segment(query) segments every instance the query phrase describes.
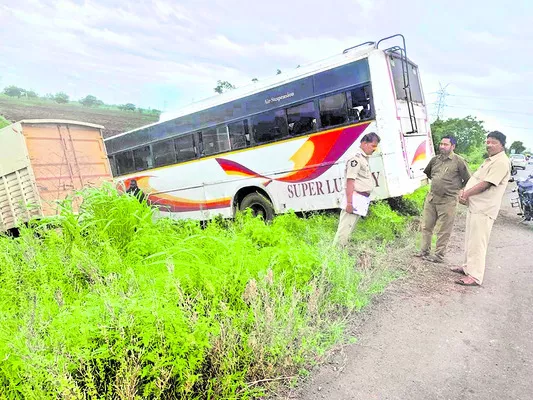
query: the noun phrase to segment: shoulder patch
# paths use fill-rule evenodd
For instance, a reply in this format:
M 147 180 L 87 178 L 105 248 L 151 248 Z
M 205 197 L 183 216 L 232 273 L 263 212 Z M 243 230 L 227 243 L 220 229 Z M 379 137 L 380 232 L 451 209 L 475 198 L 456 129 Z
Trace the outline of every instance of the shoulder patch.
M 358 163 L 355 159 L 353 160 L 351 160 L 350 163 L 351 167 L 355 167 L 359 164 Z

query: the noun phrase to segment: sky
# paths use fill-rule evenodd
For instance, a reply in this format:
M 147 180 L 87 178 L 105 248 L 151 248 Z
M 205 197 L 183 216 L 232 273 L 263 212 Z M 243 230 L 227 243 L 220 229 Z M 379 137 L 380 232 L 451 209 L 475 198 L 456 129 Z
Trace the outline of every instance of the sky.
M 445 1 L 409 0 L 394 2 L 382 0 L 268 1 L 203 0 L 185 1 L 157 0 L 129 1 L 107 0 L 0 0 L 0 89 L 11 84 L 34 90 L 41 95 L 63 91 L 76 100 L 90 94 L 110 104 L 133 103 L 142 107 L 171 111 L 213 95 L 217 80 L 229 81 L 238 87 L 250 84 L 253 78 L 264 79 L 275 75 L 277 70 L 285 71 L 340 53 L 346 48 L 359 43 L 401 33 L 406 37 L 408 55 L 419 67 L 430 116 L 436 118 L 440 89 L 445 88 L 444 106 L 440 112 L 441 119 L 472 115 L 484 121 L 486 129 L 503 131 L 510 142 L 520 140 L 533 149 L 533 2 L 517 0 L 511 3 L 480 1 Z

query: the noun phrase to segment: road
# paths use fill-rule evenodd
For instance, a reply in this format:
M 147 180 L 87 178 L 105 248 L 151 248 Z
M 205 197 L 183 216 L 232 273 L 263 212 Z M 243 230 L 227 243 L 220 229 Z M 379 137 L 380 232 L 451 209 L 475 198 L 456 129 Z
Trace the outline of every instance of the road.
M 465 218 L 463 212 L 457 219 L 450 245 L 447 266 L 435 265 L 414 260 L 411 268 L 416 272 L 408 279 L 397 281 L 376 303 L 361 325 L 354 332 L 358 338 L 358 342 L 332 354 L 329 363 L 317 369 L 298 391 L 287 396 L 293 399 L 308 400 L 324 399 L 361 400 L 380 399 L 401 400 L 466 399 L 533 400 L 533 259 L 531 253 L 533 246 L 533 226 L 521 223 L 516 211 L 509 206 L 510 191 L 515 185 L 510 183 L 499 218 L 494 224 L 487 260 L 487 269 L 483 286 L 478 288 L 463 287 L 453 283 L 458 276 L 448 270 L 449 265 L 457 265 L 462 263 Z M 531 164 L 526 171 L 520 171 L 518 176 L 525 176 L 533 171 Z

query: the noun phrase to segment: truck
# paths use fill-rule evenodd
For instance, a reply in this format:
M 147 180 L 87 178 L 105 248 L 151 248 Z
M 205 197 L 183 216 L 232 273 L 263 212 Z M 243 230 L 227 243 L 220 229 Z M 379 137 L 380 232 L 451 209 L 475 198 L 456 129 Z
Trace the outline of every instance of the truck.
M 11 230 L 35 218 L 56 215 L 59 211 L 59 202 L 78 190 L 87 187 L 97 187 L 106 181 L 112 181 L 111 171 L 102 136 L 103 126 L 84 122 L 55 119 L 29 119 L 14 123 L 0 130 L 0 232 Z

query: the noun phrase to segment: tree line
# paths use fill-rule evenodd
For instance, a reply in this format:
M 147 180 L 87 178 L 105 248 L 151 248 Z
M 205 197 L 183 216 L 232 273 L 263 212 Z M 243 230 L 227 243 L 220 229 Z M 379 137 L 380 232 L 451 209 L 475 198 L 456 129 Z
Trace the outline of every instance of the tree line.
M 64 104 L 71 103 L 70 96 L 63 92 L 58 92 L 54 94 L 49 93 L 43 96 L 39 96 L 35 91 L 22 88 L 17 86 L 12 85 L 4 88 L 2 93 L 10 97 L 36 99 L 41 99 L 53 101 L 59 104 Z M 106 104 L 95 96 L 93 95 L 87 95 L 77 101 L 85 107 L 115 107 L 121 110 L 128 111 L 138 111 L 139 113 L 154 114 L 160 115 L 161 111 L 156 109 L 146 109 L 139 107 L 132 103 L 129 103 L 117 105 L 110 105 Z

